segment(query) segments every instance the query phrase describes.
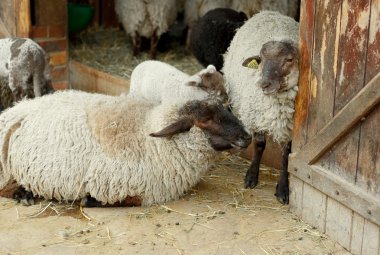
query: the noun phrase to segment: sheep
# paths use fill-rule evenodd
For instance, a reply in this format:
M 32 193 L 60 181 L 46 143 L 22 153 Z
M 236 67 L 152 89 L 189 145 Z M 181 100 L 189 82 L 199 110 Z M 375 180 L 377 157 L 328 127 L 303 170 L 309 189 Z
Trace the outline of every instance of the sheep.
M 0 142 L 2 150 L 0 165 L 0 189 L 14 180 L 28 192 L 46 199 L 55 199 L 59 201 L 74 201 L 91 197 L 103 205 L 119 203 L 123 204 L 131 202 L 135 205 L 151 205 L 177 199 L 198 182 L 203 174 L 213 162 L 216 152 L 234 147 L 245 148 L 250 144 L 252 137 L 238 119 L 215 100 L 190 100 L 185 104 L 173 101 L 159 104 L 148 100 L 118 97 L 75 91 L 64 91 L 31 100 L 24 100 L 0 114 Z
M 211 64 L 215 66 L 218 71 L 223 67 L 223 55 L 226 51 L 237 29 L 242 26 L 247 19 L 247 16 L 242 12 L 237 12 L 231 9 L 225 8 L 217 8 L 208 12 L 196 22 L 192 29 L 190 36 L 190 48 L 193 54 L 202 65 L 206 66 Z
M 130 90 L 128 96 L 133 97 L 137 97 L 155 101 L 156 102 L 161 102 L 166 100 L 171 101 L 174 97 L 178 100 L 200 99 L 205 99 L 211 96 L 225 102 L 227 101 L 227 94 L 224 87 L 224 82 L 222 74 L 217 71 L 214 66 L 210 65 L 206 68 L 191 76 L 164 62 L 150 60 L 140 63 L 132 72 L 130 84 Z
M 251 17 L 261 11 L 264 10 L 276 11 L 286 15 L 288 14 L 288 1 L 290 0 L 232 0 L 230 7 L 231 8 L 237 11 L 243 12 L 249 17 Z
M 262 154 L 265 148 L 265 134 L 271 136 L 275 142 L 283 145 L 283 162 L 281 174 L 276 190 L 277 199 L 282 203 L 288 203 L 288 196 L 289 192 L 288 185 L 287 159 L 290 151 L 291 133 L 293 125 L 294 100 L 298 90 L 298 83 L 299 71 L 298 67 L 299 53 L 298 49 L 299 25 L 294 19 L 282 15 L 277 12 L 263 11 L 249 19 L 236 33 L 225 56 L 225 60 L 223 69 L 228 97 L 233 109 L 248 128 L 254 133 L 253 147 L 253 161 L 245 177 L 245 188 L 253 188 L 258 184 L 259 166 Z
M 171 25 L 175 22 L 178 10 L 177 9 L 179 5 L 175 0 L 149 1 L 136 0 L 115 0 L 115 10 L 118 16 L 119 20 L 122 24 L 126 33 L 132 37 L 133 43 L 133 56 L 137 56 L 140 52 L 141 48 L 141 36 L 148 38 L 150 38 L 150 58 L 155 59 L 157 51 L 156 47 L 161 34 L 167 31 Z
M 28 90 L 32 88 L 36 98 L 52 91 L 49 63 L 49 57 L 43 49 L 36 43 L 32 40 L 27 38 L 7 38 L 5 39 L 0 39 L 0 76 L 8 79 L 8 83 L 13 95 L 13 101 L 15 102 L 28 95 Z

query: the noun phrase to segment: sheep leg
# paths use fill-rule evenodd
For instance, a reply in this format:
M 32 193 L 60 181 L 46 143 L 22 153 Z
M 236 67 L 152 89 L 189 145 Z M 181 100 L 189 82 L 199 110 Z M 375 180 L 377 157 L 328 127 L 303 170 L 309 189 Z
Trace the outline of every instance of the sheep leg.
M 82 198 L 81 203 L 80 201 L 81 206 L 90 208 L 93 207 L 103 207 L 102 203 L 98 201 L 94 198 L 89 195 L 85 196 L 87 197 Z
M 43 74 L 38 74 L 33 77 L 33 87 L 34 97 L 38 97 L 42 96 L 42 92 L 41 91 L 43 87 L 45 84 L 44 77 L 43 79 Z
M 157 49 L 158 39 L 158 37 L 155 30 L 154 32 L 150 39 L 150 58 L 152 59 L 156 59 Z
M 291 142 L 289 142 L 283 149 L 282 169 L 277 186 L 276 185 L 276 190 L 275 197 L 276 195 L 278 201 L 283 204 L 288 204 L 289 202 L 289 191 L 288 170 L 288 158 L 291 151 Z
M 262 133 L 256 133 L 254 134 L 253 145 L 253 153 L 252 162 L 248 170 L 247 171 L 245 178 L 245 188 L 254 188 L 258 183 L 259 173 L 260 163 L 266 144 L 265 135 Z
M 133 56 L 138 56 L 140 54 L 141 46 L 141 37 L 138 32 L 135 32 L 135 36 L 133 38 Z
M 27 206 L 36 204 L 35 203 L 34 196 L 32 192 L 28 191 L 26 191 L 24 187 L 20 186 L 14 191 L 13 195 L 13 199 L 22 204 Z

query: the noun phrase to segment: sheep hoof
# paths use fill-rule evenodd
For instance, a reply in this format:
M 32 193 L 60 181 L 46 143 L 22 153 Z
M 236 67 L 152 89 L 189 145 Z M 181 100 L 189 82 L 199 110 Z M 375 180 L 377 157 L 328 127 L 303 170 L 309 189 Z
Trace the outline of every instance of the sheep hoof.
M 82 197 L 81 203 L 80 203 L 82 207 L 89 207 L 87 208 L 96 207 L 102 207 L 102 203 L 98 201 L 94 198 L 88 195 L 89 196 L 87 196 L 83 198 Z
M 27 191 L 21 186 L 19 186 L 15 191 L 13 194 L 13 199 L 14 199 L 19 203 L 26 206 L 34 205 L 35 203 L 33 192 Z
M 249 188 L 251 189 L 257 186 L 258 184 L 258 180 L 257 180 L 253 178 L 246 177 L 245 180 L 245 187 L 246 189 Z
M 289 188 L 286 186 L 281 186 L 277 184 L 276 189 L 276 191 L 275 195 L 278 201 L 282 204 L 288 204 L 289 202 Z

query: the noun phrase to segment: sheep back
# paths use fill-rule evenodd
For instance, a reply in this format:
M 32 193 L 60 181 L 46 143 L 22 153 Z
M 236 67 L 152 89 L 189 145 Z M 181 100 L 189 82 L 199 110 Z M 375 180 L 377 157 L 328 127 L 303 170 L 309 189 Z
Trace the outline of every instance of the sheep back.
M 259 69 L 255 69 L 247 68 L 242 66 L 243 61 L 249 57 L 260 55 L 260 51 L 263 44 L 269 41 L 276 40 L 283 41 L 281 40 L 291 41 L 298 46 L 298 23 L 293 19 L 280 14 L 276 12 L 264 11 L 255 15 L 244 24 L 237 32 L 231 43 L 229 48 L 224 57 L 224 64 L 223 71 L 225 75 L 225 83 L 228 94 L 234 109 L 241 119 L 244 125 L 248 127 L 254 132 L 266 132 L 273 137 L 275 141 L 281 143 L 290 141 L 293 124 L 294 101 L 297 91 L 297 87 L 275 95 L 264 95 L 261 88 L 256 84 L 259 77 Z
M 276 11 L 282 14 L 287 15 L 288 13 L 288 0 L 232 0 L 231 4 L 231 8 L 237 11 L 240 11 L 245 13 L 248 17 L 252 17 L 253 15 L 258 13 L 261 11 L 265 10 L 272 11 Z
M 177 13 L 177 5 L 175 0 L 152 1 L 148 2 L 139 0 L 116 0 L 115 5 L 115 9 L 120 21 L 129 36 L 135 36 L 135 32 L 137 32 L 142 36 L 149 38 L 155 33 L 159 36 L 168 30 L 170 25 L 174 23 Z
M 211 64 L 215 66 L 218 71 L 223 67 L 223 55 L 226 51 L 237 29 L 242 26 L 247 17 L 243 12 L 237 12 L 231 9 L 225 8 L 217 8 L 208 12 L 196 22 L 192 29 L 190 37 L 190 47 L 193 54 L 202 65 L 207 66 Z
M 24 101 L 5 111 L 0 117 L 0 142 L 2 149 L 0 176 L 0 188 L 13 180 L 39 196 L 49 199 L 54 198 L 60 201 L 69 201 L 82 198 L 89 194 L 100 202 L 111 204 L 122 201 L 129 197 L 140 197 L 144 206 L 176 199 L 198 182 L 201 176 L 207 168 L 214 153 L 205 136 L 199 129 L 195 128 L 186 133 L 177 135 L 170 139 L 161 139 L 148 136 L 148 134 L 166 126 L 174 119 L 178 117 L 175 105 L 165 105 L 154 107 L 153 103 L 140 100 L 125 100 L 125 98 L 69 91 L 61 92 L 32 100 Z
M 150 60 L 151 61 L 145 61 L 139 64 L 133 71 L 131 76 L 130 89 L 128 97 L 141 98 L 158 102 L 174 100 L 173 99 L 186 101 L 192 99 L 196 99 L 200 100 L 208 98 L 208 92 L 193 86 L 186 86 L 183 84 L 190 76 L 187 74 L 170 65 L 163 62 Z

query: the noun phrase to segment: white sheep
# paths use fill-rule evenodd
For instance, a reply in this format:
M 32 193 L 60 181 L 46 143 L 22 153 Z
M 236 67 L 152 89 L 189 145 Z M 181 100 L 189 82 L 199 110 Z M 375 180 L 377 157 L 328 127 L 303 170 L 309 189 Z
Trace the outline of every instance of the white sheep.
M 289 14 L 288 13 L 288 0 L 232 0 L 230 6 L 230 8 L 235 9 L 233 10 L 244 12 L 248 17 L 252 17 L 255 14 L 263 10 L 277 11 L 285 15 Z
M 49 57 L 41 47 L 37 43 L 30 39 L 24 38 L 7 38 L 5 39 L 0 39 L 0 76 L 8 79 L 9 87 L 13 93 L 14 101 L 17 101 L 26 96 L 29 89 L 33 89 L 35 98 L 52 91 L 49 64 Z
M 227 101 L 227 95 L 224 86 L 224 80 L 222 74 L 217 71 L 213 65 L 210 65 L 206 68 L 191 76 L 164 62 L 150 60 L 140 63 L 133 71 L 131 76 L 129 96 L 160 102 L 167 100 L 171 100 L 174 98 L 186 101 L 190 99 L 197 99 L 201 100 L 209 97 L 220 98 L 221 101 Z
M 55 198 L 60 201 L 72 201 L 90 196 L 103 204 L 128 203 L 147 205 L 164 202 L 176 199 L 196 184 L 212 162 L 217 150 L 222 150 L 234 147 L 247 147 L 252 138 L 238 119 L 215 101 L 191 101 L 179 104 L 173 102 L 166 104 L 159 104 L 140 99 L 117 97 L 74 91 L 64 91 L 31 100 L 24 100 L 0 115 L 0 143 L 2 150 L 0 165 L 0 189 L 14 180 L 28 191 L 47 199 Z M 170 137 L 165 139 L 155 137 Z
M 298 50 L 299 28 L 298 24 L 294 19 L 282 15 L 277 12 L 263 11 L 249 19 L 236 33 L 225 56 L 225 60 L 223 69 L 228 96 L 234 110 L 243 122 L 254 134 L 254 151 L 253 162 L 245 178 L 245 187 L 253 188 L 258 182 L 259 165 L 265 145 L 265 134 L 269 135 L 278 143 L 289 146 L 284 146 L 284 163 L 276 193 L 278 200 L 283 203 L 288 203 L 288 184 L 287 159 L 290 148 L 291 134 L 293 123 L 294 101 L 298 89 L 297 85 L 299 75 L 298 64 L 299 54 Z
M 178 10 L 178 2 L 176 5 L 176 0 L 145 1 L 145 0 L 115 0 L 115 10 L 118 16 L 119 20 L 122 24 L 127 34 L 131 36 L 133 40 L 133 55 L 136 56 L 139 54 L 141 46 L 141 37 L 150 38 L 150 56 L 153 60 L 156 56 L 156 49 L 159 38 L 164 32 L 168 31 L 170 26 L 175 22 Z

